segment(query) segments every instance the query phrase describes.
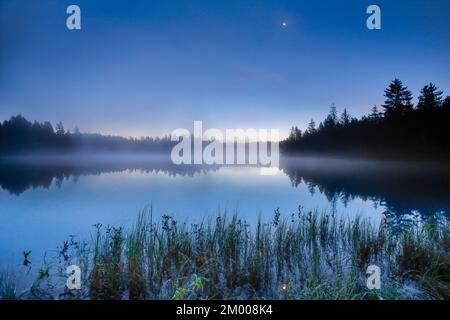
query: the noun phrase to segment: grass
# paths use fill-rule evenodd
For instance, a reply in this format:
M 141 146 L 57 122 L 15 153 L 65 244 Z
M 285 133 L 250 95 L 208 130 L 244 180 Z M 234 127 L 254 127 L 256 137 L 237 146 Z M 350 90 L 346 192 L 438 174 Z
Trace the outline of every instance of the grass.
M 15 300 L 17 299 L 17 295 L 15 281 L 14 279 L 9 272 L 3 272 L 1 273 L 0 274 L 0 300 Z
M 46 274 L 46 288 L 51 288 L 53 297 L 76 299 L 450 299 L 450 225 L 445 221 L 432 219 L 393 231 L 385 221 L 377 226 L 364 219 L 358 218 L 351 220 L 337 217 L 333 214 L 299 213 L 282 221 L 280 213 L 276 211 L 274 220 L 266 223 L 260 220 L 252 227 L 236 215 L 228 216 L 224 214 L 197 224 L 182 223 L 166 215 L 156 221 L 150 213 L 143 212 L 138 217 L 134 226 L 130 229 L 96 226 L 95 234 L 89 242 L 78 242 L 73 239 L 62 246 L 59 252 L 57 262 L 52 264 Z M 52 278 L 61 278 L 61 272 L 70 264 L 78 264 L 84 272 L 82 290 L 70 291 L 62 286 L 48 285 Z M 373 263 L 382 269 L 382 285 L 380 290 L 368 290 L 366 268 Z M 13 296 L 14 289 L 0 277 L 0 295 L 7 298 Z M 35 283 L 33 288 L 40 287 L 42 283 Z

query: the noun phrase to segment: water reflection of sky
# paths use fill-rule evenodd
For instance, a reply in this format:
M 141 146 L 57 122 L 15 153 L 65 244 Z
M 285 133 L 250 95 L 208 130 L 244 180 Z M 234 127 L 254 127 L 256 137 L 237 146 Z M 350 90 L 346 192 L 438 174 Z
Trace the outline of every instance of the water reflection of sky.
M 23 250 L 32 250 L 32 258 L 37 259 L 43 256 L 45 250 L 56 249 L 70 234 L 88 238 L 93 230 L 92 224 L 131 225 L 139 211 L 147 207 L 152 207 L 154 216 L 168 214 L 182 220 L 196 222 L 208 216 L 214 216 L 219 212 L 227 211 L 231 214 L 237 210 L 240 217 L 254 223 L 260 215 L 265 222 L 272 220 L 275 209 L 279 208 L 280 212 L 287 218 L 293 213 L 297 214 L 299 205 L 303 206 L 303 211 L 314 210 L 324 211 L 333 209 L 333 205 L 315 186 L 313 194 L 304 182 L 294 188 L 289 177 L 281 173 L 271 176 L 260 175 L 259 168 L 222 168 L 217 171 L 211 171 L 204 174 L 196 174 L 192 177 L 188 176 L 169 176 L 163 173 L 147 173 L 140 170 L 132 170 L 94 175 L 83 175 L 76 178 L 68 178 L 59 186 L 54 181 L 49 189 L 41 188 L 30 188 L 19 196 L 10 194 L 4 190 L 0 191 L 1 212 L 0 217 L 0 264 L 20 263 Z M 336 212 L 351 216 L 360 215 L 370 217 L 375 221 L 379 221 L 383 208 L 375 208 L 373 202 L 356 198 L 345 204 L 338 199 L 334 204 Z

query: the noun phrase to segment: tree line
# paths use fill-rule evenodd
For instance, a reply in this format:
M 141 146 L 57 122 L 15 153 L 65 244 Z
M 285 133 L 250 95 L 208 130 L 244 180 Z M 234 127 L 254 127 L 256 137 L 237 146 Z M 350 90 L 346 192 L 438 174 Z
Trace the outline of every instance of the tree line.
M 381 110 L 375 106 L 370 114 L 359 119 L 352 117 L 345 108 L 339 115 L 335 105 L 332 105 L 328 116 L 318 124 L 312 119 L 304 133 L 297 126 L 292 127 L 289 137 L 281 142 L 280 149 L 284 154 L 302 153 L 348 155 L 375 157 L 428 158 L 450 159 L 450 97 L 443 98 L 443 93 L 432 83 L 425 85 L 420 92 L 417 104 L 413 104 L 413 94 L 399 79 L 394 79 L 384 92 L 385 100 Z M 19 114 L 0 123 L 0 154 L 39 152 L 91 151 L 104 152 L 120 150 L 133 152 L 146 151 L 159 151 L 168 153 L 177 142 L 171 141 L 171 136 L 157 137 L 126 138 L 118 136 L 108 136 L 99 134 L 81 133 L 77 127 L 69 132 L 60 121 L 55 127 L 49 122 L 31 122 Z
M 450 158 L 450 96 L 443 98 L 443 93 L 432 83 L 425 85 L 420 92 L 417 104 L 414 105 L 412 92 L 398 79 L 394 79 L 384 92 L 385 101 L 381 110 L 375 105 L 371 113 L 358 119 L 351 116 L 345 108 L 340 115 L 333 103 L 327 117 L 318 124 L 312 119 L 304 133 L 296 126 L 291 129 L 289 137 L 281 142 L 281 150 L 286 153 L 303 153 L 349 155 L 373 157 L 408 158 Z
M 172 148 L 175 143 L 171 141 L 170 136 L 158 137 L 125 138 L 118 136 L 110 136 L 98 134 L 81 133 L 76 126 L 72 131 L 66 130 L 61 122 L 57 123 L 55 127 L 49 122 L 42 123 L 35 121 L 33 122 L 29 121 L 21 115 L 16 115 L 7 120 L 0 122 L 0 154 L 4 154 L 27 153 L 31 152 L 35 153 L 52 151 L 56 152 L 87 151 L 105 152 L 118 150 L 134 152 L 139 151 L 162 151 L 166 152 Z

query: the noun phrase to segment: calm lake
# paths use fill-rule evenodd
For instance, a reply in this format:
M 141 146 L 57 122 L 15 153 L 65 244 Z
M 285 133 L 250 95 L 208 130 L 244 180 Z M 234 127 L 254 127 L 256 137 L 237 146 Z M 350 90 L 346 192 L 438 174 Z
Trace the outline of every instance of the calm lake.
M 385 217 L 394 225 L 408 222 L 411 218 L 420 219 L 437 214 L 446 217 L 450 211 L 450 170 L 437 164 L 415 164 L 399 162 L 383 162 L 314 158 L 295 158 L 281 159 L 280 168 L 275 175 L 262 175 L 259 167 L 224 167 L 176 166 L 163 157 L 126 155 L 112 157 L 107 155 L 92 157 L 83 156 L 59 157 L 9 158 L 0 160 L 0 267 L 13 267 L 23 261 L 22 251 L 32 250 L 30 258 L 32 263 L 39 263 L 46 251 L 55 249 L 73 234 L 82 238 L 90 237 L 94 230 L 93 225 L 99 223 L 104 225 L 127 226 L 132 224 L 141 210 L 151 208 L 154 218 L 167 214 L 182 221 L 197 222 L 208 217 L 214 218 L 219 212 L 237 213 L 251 224 L 260 217 L 265 221 L 271 222 L 277 209 L 286 220 L 293 214 L 314 210 L 332 212 L 345 217 L 368 216 L 375 224 Z

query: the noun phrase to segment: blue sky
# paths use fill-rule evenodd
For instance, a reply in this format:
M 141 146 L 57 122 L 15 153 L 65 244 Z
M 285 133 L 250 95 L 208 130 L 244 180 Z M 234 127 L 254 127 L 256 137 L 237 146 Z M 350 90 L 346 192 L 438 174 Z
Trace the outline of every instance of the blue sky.
M 383 90 L 393 78 L 398 77 L 417 95 L 423 85 L 433 80 L 446 94 L 450 94 L 450 0 L 365 1 L 361 0 L 333 1 L 249 1 L 147 0 L 123 1 L 107 0 L 42 0 L 38 1 L 0 0 L 0 120 L 19 112 L 31 120 L 62 122 L 70 129 L 77 125 L 83 131 L 139 136 L 169 133 L 180 126 L 191 129 L 194 120 L 203 120 L 205 128 L 279 128 L 285 135 L 291 125 L 306 126 L 310 118 L 322 120 L 333 101 L 339 109 L 348 108 L 351 114 L 358 116 L 369 112 L 372 106 L 383 102 Z M 71 4 L 80 5 L 82 15 L 82 30 L 70 31 L 66 28 L 66 7 Z M 371 4 L 380 5 L 382 12 L 382 30 L 369 31 L 366 27 L 366 8 Z

